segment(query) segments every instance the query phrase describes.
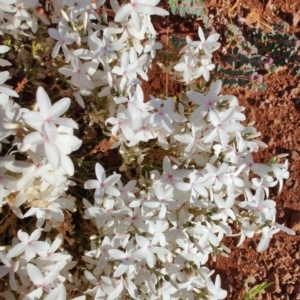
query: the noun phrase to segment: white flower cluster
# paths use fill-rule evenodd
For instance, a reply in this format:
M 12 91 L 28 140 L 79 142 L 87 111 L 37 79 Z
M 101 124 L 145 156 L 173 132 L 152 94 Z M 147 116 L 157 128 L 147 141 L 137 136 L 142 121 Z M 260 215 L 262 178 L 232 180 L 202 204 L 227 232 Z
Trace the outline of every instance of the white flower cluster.
M 93 112 L 94 118 L 115 141 L 113 147 L 119 149 L 123 159 L 120 171 L 135 170 L 136 176 L 132 181 L 124 180 L 119 173 L 107 174 L 100 162 L 95 165 L 96 179 L 86 180 L 84 189 L 95 190 L 93 202 L 83 199 L 84 217 L 96 226 L 99 233 L 90 237 L 91 242 L 82 258 L 73 258 L 64 248 L 63 234 L 59 234 L 52 242 L 46 235 L 60 228 L 66 217 L 76 210 L 76 199 L 67 194 L 68 187 L 75 184 L 69 179 L 75 173 L 71 153 L 79 149 L 82 143 L 72 132 L 79 127 L 72 119 L 63 117 L 72 102 L 69 98 L 64 98 L 52 104 L 44 88 L 38 86 L 35 106 L 30 110 L 13 102 L 10 97 L 18 97 L 17 93 L 3 84 L 9 77 L 9 71 L 0 72 L 0 149 L 5 155 L 0 158 L 0 208 L 7 205 L 19 219 L 36 216 L 36 229 L 29 234 L 23 229 L 18 231 L 18 239 L 14 238 L 11 245 L 3 245 L 0 249 L 0 278 L 8 278 L 6 289 L 0 293 L 5 299 L 70 299 L 72 294 L 81 295 L 75 299 L 101 299 L 105 300 L 124 299 L 226 299 L 227 292 L 222 290 L 219 274 L 212 280 L 211 276 L 214 272 L 205 266 L 210 256 L 214 259 L 219 255 L 229 256 L 230 250 L 222 242 L 224 236 L 233 236 L 232 224 L 239 230 L 240 244 L 248 237 L 261 234 L 258 252 L 268 248 L 271 237 L 280 230 L 293 234 L 291 230 L 276 222 L 276 203 L 269 198 L 269 188 L 279 184 L 281 192 L 284 179 L 288 178 L 288 162 L 280 163 L 279 155 L 266 164 L 254 163 L 251 153 L 266 145 L 255 138 L 259 136 L 252 124 L 245 124 L 243 109 L 233 95 L 220 95 L 221 81 L 213 82 L 206 96 L 193 90 L 185 93 L 191 104 L 192 112 L 170 98 L 165 100 L 152 97 L 147 103 L 141 87 L 141 79 L 148 80 L 147 71 L 161 46 L 156 40 L 156 33 L 151 22 L 151 14 L 166 15 L 166 11 L 157 7 L 159 0 L 133 0 L 121 6 L 116 0 L 111 0 L 110 4 L 115 14 L 114 21 L 110 21 L 102 1 L 52 0 L 51 21 L 57 28 L 49 28 L 48 33 L 55 40 L 52 55 L 54 62 L 63 53 L 66 64 L 58 69 L 72 88 L 77 102 L 84 108 L 84 96 L 96 95 L 107 100 L 106 110 Z M 186 84 L 201 76 L 208 82 L 212 68 L 212 54 L 219 46 L 217 33 L 205 39 L 203 32 L 199 27 L 199 41 L 193 41 L 187 36 L 187 46 L 181 51 L 182 57 L 174 69 Z M 28 28 L 35 34 L 38 30 L 37 17 L 46 24 L 51 24 L 38 9 L 38 0 L 0 0 L 0 32 L 17 37 L 22 34 L 30 36 Z M 8 51 L 8 47 L 1 46 L 0 53 Z M 1 60 L 0 65 L 7 66 L 9 62 Z
M 212 56 L 212 52 L 216 51 L 221 45 L 217 40 L 219 39 L 219 34 L 215 33 L 211 35 L 206 39 L 205 38 L 203 31 L 201 27 L 198 28 L 198 34 L 201 41 L 192 41 L 188 35 L 186 39 L 187 45 L 180 52 L 184 52 L 184 56 L 183 56 L 178 64 L 174 66 L 174 69 L 182 74 L 183 74 L 183 81 L 187 84 L 191 81 L 203 76 L 206 81 L 209 81 L 210 75 L 209 71 L 213 70 L 216 66 L 211 62 Z

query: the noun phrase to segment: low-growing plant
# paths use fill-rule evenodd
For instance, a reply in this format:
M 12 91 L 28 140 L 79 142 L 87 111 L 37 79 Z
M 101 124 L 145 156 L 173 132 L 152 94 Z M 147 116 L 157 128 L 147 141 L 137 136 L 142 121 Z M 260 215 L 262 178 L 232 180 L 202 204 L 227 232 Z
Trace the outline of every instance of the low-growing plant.
M 171 13 L 175 15 L 178 14 L 182 17 L 184 17 L 187 15 L 190 17 L 194 17 L 201 18 L 206 25 L 208 21 L 207 7 L 206 9 L 206 6 L 205 1 L 199 0 L 169 0 L 169 6 Z
M 300 71 L 300 62 L 299 49 L 300 43 L 296 36 L 287 33 L 287 25 L 283 22 L 278 22 L 274 24 L 271 31 L 267 32 L 260 27 L 253 28 L 242 25 L 236 25 L 225 21 L 222 28 L 226 41 L 226 45 L 223 49 L 223 53 L 221 56 L 220 64 L 216 67 L 216 78 L 222 78 L 225 86 L 244 86 L 248 85 L 251 90 L 262 90 L 266 89 L 266 85 L 262 81 L 262 74 L 277 72 L 281 67 L 287 67 L 290 71 L 292 75 L 298 75 Z
M 185 100 L 174 97 L 159 99 L 154 94 L 145 99 L 141 80 L 148 80 L 147 74 L 163 45 L 157 41 L 150 14 L 167 15 L 166 11 L 149 2 L 134 0 L 121 5 L 115 0 L 110 0 L 110 21 L 104 1 L 52 1 L 52 8 L 38 9 L 38 1 L 9 0 L 4 6 L 0 5 L 2 21 L 0 31 L 7 45 L 0 45 L 1 53 L 6 54 L 0 62 L 3 67 L 11 66 L 10 60 L 17 63 L 11 69 L 0 73 L 0 208 L 6 222 L 1 224 L 0 275 L 2 279 L 0 296 L 6 299 L 104 299 L 225 299 L 228 293 L 222 289 L 219 274 L 212 280 L 211 275 L 215 272 L 206 267 L 207 260 L 229 255 L 230 250 L 222 241 L 225 236 L 240 235 L 239 246 L 247 237 L 260 236 L 257 251 L 264 251 L 275 233 L 282 230 L 290 234 L 295 233 L 276 221 L 276 204 L 269 196 L 269 189 L 278 184 L 280 193 L 284 179 L 289 178 L 288 161 L 282 161 L 286 155 L 277 155 L 264 164 L 254 162 L 252 154 L 267 145 L 260 141 L 253 122 L 248 123 L 235 95 L 221 95 L 222 81 L 211 82 L 210 73 L 214 69 L 213 54 L 220 46 L 219 34 L 215 33 L 206 38 L 201 28 L 197 29 L 200 41 L 186 37 L 186 44 L 173 59 L 172 76 L 186 85 Z M 201 91 L 194 89 L 192 83 L 199 80 L 206 83 L 201 85 Z M 11 84 L 17 85 L 16 90 L 5 84 L 11 75 Z
M 248 283 L 246 280 L 245 287 L 245 295 L 243 299 L 244 300 L 253 300 L 257 299 L 256 296 L 257 296 L 261 293 L 265 291 L 266 289 L 267 288 L 272 285 L 272 283 L 264 282 L 261 283 L 257 285 L 250 289 L 249 288 Z

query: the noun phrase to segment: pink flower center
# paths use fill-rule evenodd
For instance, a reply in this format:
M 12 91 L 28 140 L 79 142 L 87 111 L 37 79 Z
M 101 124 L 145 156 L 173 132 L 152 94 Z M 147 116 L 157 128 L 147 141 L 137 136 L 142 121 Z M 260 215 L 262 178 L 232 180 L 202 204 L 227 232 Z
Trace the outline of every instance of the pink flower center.
M 132 1 L 131 6 L 133 9 L 136 9 L 137 5 L 137 3 L 133 2 Z

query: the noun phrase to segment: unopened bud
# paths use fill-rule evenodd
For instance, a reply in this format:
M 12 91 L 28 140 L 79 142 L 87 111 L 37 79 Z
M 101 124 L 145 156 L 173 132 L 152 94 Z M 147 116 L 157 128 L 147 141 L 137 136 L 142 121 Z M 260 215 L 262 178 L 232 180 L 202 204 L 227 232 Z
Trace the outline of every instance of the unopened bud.
M 262 83 L 263 81 L 263 76 L 262 75 L 258 75 L 257 80 L 257 82 Z
M 68 22 L 70 22 L 70 20 L 68 16 L 63 9 L 62 11 L 61 9 L 61 13 L 64 19 Z
M 253 76 L 252 74 L 248 76 L 249 80 L 252 81 L 254 80 L 254 74 Z
M 3 123 L 2 126 L 7 130 L 14 130 L 20 128 L 22 128 L 22 124 L 21 123 L 17 123 L 7 122 L 8 123 Z

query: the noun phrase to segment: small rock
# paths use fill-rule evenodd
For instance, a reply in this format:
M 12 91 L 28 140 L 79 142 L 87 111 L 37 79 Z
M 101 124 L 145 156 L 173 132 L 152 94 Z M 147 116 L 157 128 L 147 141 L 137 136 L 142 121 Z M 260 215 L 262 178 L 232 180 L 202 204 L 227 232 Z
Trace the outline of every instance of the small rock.
M 292 230 L 296 232 L 296 231 L 300 231 L 300 212 L 295 212 L 293 213 L 292 213 L 289 224 L 289 226 Z
M 300 156 L 298 152 L 294 150 L 293 150 L 291 154 L 291 159 L 295 161 L 296 161 L 300 160 Z
M 272 296 L 268 293 L 267 295 L 266 293 L 266 298 L 264 299 L 268 300 L 272 300 Z
M 276 99 L 275 95 L 274 94 L 270 94 L 269 96 L 269 100 L 272 101 Z
M 286 293 L 290 295 L 291 294 L 292 294 L 294 290 L 294 286 L 290 284 L 289 285 L 285 285 L 284 289 Z
M 292 278 L 292 275 L 287 271 L 283 269 L 279 271 L 280 279 L 280 280 L 283 284 L 288 282 L 288 280 Z
M 278 274 L 272 273 L 268 275 L 267 281 L 271 283 L 273 283 L 268 287 L 266 289 L 267 292 L 272 294 L 275 293 L 280 293 L 281 291 L 281 287 L 280 289 Z
M 300 300 L 300 285 L 298 284 L 294 286 L 293 296 L 295 300 Z
M 286 186 L 290 189 L 294 187 L 295 185 L 295 180 L 294 179 L 290 177 L 290 179 L 289 177 L 286 181 Z

